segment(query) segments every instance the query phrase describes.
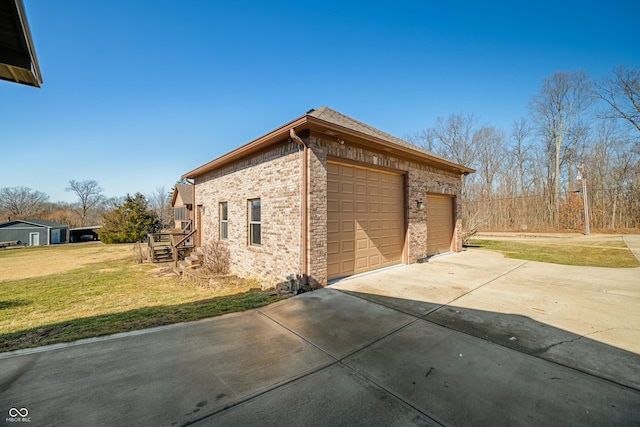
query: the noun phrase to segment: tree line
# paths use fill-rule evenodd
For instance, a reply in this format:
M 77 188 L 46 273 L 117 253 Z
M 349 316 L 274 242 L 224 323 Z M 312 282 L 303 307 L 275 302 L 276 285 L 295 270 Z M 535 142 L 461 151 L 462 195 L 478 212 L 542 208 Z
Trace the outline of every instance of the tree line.
M 530 98 L 528 117 L 517 119 L 508 130 L 481 123 L 481 118 L 474 114 L 455 114 L 438 118 L 434 126 L 406 137 L 409 141 L 447 159 L 476 169 L 476 173 L 467 176 L 464 181 L 463 196 L 463 222 L 466 230 L 507 230 L 514 231 L 585 230 L 582 188 L 586 186 L 591 229 L 607 231 L 640 227 L 640 69 L 620 66 L 600 79 L 594 79 L 584 72 L 557 72 L 543 80 L 539 91 Z
M 560 71 L 544 79 L 539 90 L 529 101 L 529 116 L 515 120 L 507 131 L 482 122 L 478 115 L 457 113 L 438 118 L 433 126 L 405 137 L 411 142 L 449 160 L 476 169 L 476 173 L 466 176 L 463 187 L 463 227 L 469 235 L 479 229 L 522 231 L 585 230 L 583 192 L 586 187 L 591 227 L 597 230 L 621 230 L 640 227 L 640 69 L 621 65 L 600 79 L 594 79 L 583 71 L 570 72 Z M 159 228 L 172 228 L 173 213 L 170 204 L 170 194 L 160 187 L 152 195 L 107 199 L 98 183 L 92 180 L 70 180 L 67 189 L 78 197 L 75 203 L 49 203 L 47 194 L 24 187 L 0 188 L 0 219 L 41 218 L 63 223 L 73 227 L 104 224 L 110 213 L 135 205 L 154 212 Z
M 73 202 L 49 202 L 49 197 L 46 193 L 26 187 L 8 187 L 0 188 L 0 222 L 19 219 L 42 219 L 64 224 L 71 228 L 87 226 L 102 226 L 101 237 L 102 241 L 138 241 L 148 233 L 173 228 L 173 210 L 171 206 L 171 195 L 163 187 L 159 187 L 152 193 L 146 196 L 140 193 L 131 196 L 108 198 L 104 195 L 104 190 L 96 180 L 79 180 L 71 179 L 65 190 L 74 194 L 77 199 Z M 131 223 L 139 223 L 138 232 L 131 227 Z

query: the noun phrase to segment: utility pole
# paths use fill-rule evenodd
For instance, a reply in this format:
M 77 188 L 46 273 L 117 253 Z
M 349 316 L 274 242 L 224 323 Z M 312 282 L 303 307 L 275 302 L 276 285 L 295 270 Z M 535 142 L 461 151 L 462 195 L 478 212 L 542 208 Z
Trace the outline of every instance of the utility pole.
M 589 235 L 590 232 L 588 201 L 586 183 L 586 179 L 584 169 L 584 163 L 581 163 L 580 171 L 577 178 L 582 181 L 582 185 L 583 203 L 584 208 L 585 230 L 585 235 Z

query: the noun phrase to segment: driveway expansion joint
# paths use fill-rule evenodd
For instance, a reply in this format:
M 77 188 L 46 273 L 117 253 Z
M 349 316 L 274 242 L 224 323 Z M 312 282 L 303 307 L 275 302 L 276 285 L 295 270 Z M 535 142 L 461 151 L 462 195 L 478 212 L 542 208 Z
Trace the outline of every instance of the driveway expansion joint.
M 523 261 L 523 262 L 505 272 L 498 275 L 468 291 L 462 294 L 439 306 L 432 309 L 425 314 L 421 317 L 424 321 L 430 315 L 450 305 L 461 298 L 470 294 L 479 289 L 484 287 L 489 284 L 507 275 L 529 263 L 531 261 Z
M 435 423 L 439 425 L 444 426 L 441 422 L 437 421 L 432 414 L 428 414 L 403 398 L 397 393 L 381 384 L 372 377 L 345 362 L 345 360 L 383 340 L 403 330 L 416 323 L 422 320 L 416 316 L 411 316 L 413 319 L 399 326 L 363 345 L 341 357 L 336 356 L 321 347 L 297 332 L 257 308 L 256 311 L 269 319 L 275 323 L 332 358 L 334 362 L 322 366 L 312 371 L 284 383 L 275 385 L 268 390 L 263 391 L 260 395 L 279 388 L 297 380 L 313 374 L 336 364 L 338 364 L 348 369 L 368 383 L 377 388 L 389 394 L 405 405 L 416 411 Z M 232 406 L 227 406 L 201 418 L 203 419 L 216 414 Z M 257 395 L 245 399 L 232 405 L 234 406 L 259 396 Z M 340 291 L 341 292 L 350 295 L 349 293 Z M 400 312 L 399 310 L 391 309 Z
M 240 398 L 210 412 L 203 414 L 199 417 L 181 424 L 181 426 L 186 426 L 201 422 L 206 419 L 227 410 L 247 402 L 297 381 L 321 371 L 329 367 L 337 364 L 338 362 L 335 361 L 323 364 L 315 368 L 296 376 L 292 377 L 285 381 L 266 387 L 259 391 Z

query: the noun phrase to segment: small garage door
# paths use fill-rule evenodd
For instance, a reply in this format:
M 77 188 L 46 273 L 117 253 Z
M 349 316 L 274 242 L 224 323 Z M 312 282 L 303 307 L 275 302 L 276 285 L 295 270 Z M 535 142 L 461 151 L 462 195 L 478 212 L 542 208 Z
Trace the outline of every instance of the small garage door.
M 401 263 L 404 244 L 404 180 L 402 175 L 337 163 L 327 163 L 327 247 L 328 279 L 334 279 Z
M 449 196 L 427 196 L 426 206 L 427 222 L 427 255 L 429 256 L 452 251 L 451 250 L 453 235 L 453 223 L 454 219 L 453 208 L 453 198 Z

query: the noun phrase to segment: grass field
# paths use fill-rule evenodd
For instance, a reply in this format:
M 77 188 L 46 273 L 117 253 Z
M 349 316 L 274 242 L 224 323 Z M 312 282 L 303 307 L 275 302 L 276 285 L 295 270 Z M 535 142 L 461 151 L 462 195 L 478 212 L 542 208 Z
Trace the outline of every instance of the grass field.
M 256 283 L 227 277 L 224 289 L 216 291 L 182 283 L 175 276 L 166 273 L 167 265 L 135 264 L 130 245 L 107 245 L 92 242 L 87 243 L 5 250 L 0 250 L 0 352 L 86 338 L 199 319 L 259 307 L 281 299 L 263 292 L 249 292 L 249 288 Z
M 528 241 L 508 240 L 472 239 L 472 247 L 497 251 L 510 258 L 569 265 L 620 268 L 640 267 L 640 262 L 636 259 L 622 239 L 597 240 L 559 239 L 554 240 Z

